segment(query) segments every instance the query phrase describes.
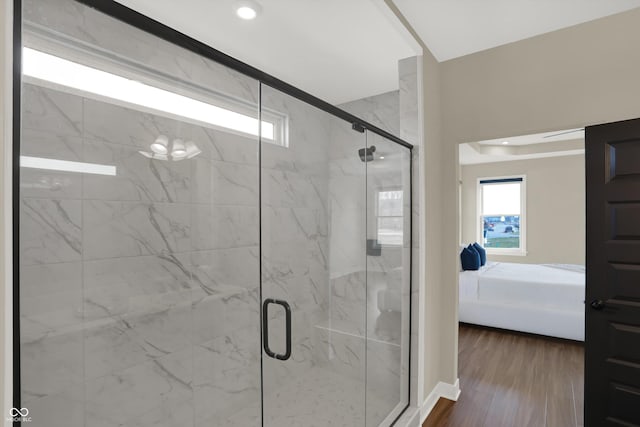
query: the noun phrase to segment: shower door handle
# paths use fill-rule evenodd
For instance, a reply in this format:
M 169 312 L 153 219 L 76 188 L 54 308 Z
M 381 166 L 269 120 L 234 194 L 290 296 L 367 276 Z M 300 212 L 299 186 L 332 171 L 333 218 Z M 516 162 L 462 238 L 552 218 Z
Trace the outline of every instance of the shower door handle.
M 291 309 L 289 304 L 285 300 L 270 299 L 266 299 L 263 303 L 263 347 L 268 356 L 282 361 L 289 359 L 291 355 Z M 284 354 L 279 354 L 272 351 L 269 346 L 269 325 L 268 306 L 271 304 L 281 305 L 285 309 L 286 335 L 286 349 Z

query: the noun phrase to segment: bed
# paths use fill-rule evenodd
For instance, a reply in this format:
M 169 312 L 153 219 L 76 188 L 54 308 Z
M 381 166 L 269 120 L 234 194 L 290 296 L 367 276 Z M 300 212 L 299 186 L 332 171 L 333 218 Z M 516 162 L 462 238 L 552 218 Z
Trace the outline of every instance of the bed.
M 544 335 L 575 340 L 584 341 L 584 320 L 585 274 L 584 267 L 576 265 L 556 264 L 525 264 L 489 262 L 478 271 L 460 271 L 459 290 L 459 320 L 463 322 Z

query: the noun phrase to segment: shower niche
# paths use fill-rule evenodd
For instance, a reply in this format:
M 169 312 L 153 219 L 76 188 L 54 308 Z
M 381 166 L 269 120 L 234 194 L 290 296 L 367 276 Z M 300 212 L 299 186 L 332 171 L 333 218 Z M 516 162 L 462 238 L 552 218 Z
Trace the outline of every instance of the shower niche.
M 411 147 L 369 126 L 356 126 L 344 117 L 288 94 L 287 87 L 265 83 L 190 47 L 198 45 L 156 23 L 138 29 L 148 21 L 116 3 L 66 0 L 22 0 L 22 44 L 21 121 L 19 145 L 20 341 L 19 407 L 28 407 L 32 426 L 336 426 L 390 426 L 409 402 L 411 211 Z

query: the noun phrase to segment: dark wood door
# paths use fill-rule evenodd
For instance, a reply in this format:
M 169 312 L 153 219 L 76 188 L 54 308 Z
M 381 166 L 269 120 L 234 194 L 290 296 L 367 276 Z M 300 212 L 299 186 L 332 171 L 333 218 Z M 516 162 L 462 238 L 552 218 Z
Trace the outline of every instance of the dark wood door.
M 587 233 L 586 260 L 587 264 L 586 285 L 585 395 L 585 426 L 590 427 L 613 426 L 640 426 L 640 119 L 586 127 L 586 149 Z

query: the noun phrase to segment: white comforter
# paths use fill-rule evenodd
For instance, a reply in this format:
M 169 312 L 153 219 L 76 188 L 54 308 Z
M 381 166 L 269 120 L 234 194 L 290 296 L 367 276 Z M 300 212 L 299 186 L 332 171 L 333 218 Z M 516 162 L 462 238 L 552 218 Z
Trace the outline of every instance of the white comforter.
M 460 273 L 460 302 L 474 300 L 505 304 L 522 305 L 533 305 L 540 308 L 560 309 L 572 311 L 584 311 L 585 285 L 584 267 L 571 265 L 560 265 L 548 264 L 544 265 L 489 262 L 486 266 L 477 271 L 465 271 Z

